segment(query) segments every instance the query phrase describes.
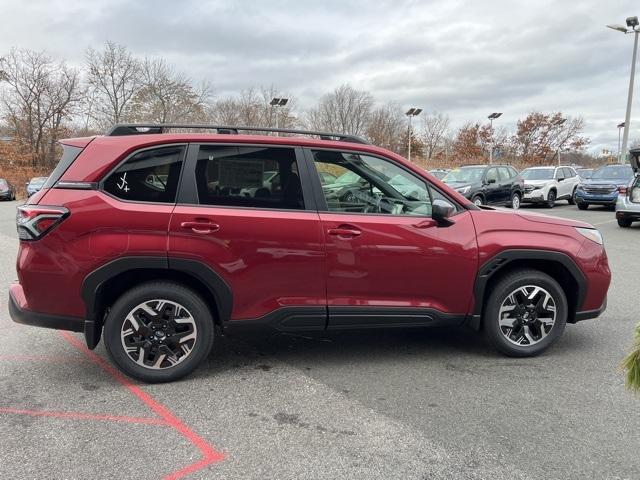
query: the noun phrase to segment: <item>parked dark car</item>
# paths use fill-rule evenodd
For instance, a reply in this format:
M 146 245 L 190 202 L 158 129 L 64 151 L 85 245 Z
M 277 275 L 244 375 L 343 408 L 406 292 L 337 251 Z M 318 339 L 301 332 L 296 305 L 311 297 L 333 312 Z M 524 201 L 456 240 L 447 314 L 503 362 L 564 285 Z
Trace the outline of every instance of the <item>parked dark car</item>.
M 593 204 L 598 205 L 604 205 L 612 208 L 615 207 L 619 192 L 626 192 L 627 187 L 633 177 L 633 169 L 628 165 L 621 165 L 620 164 L 603 166 L 594 171 L 591 178 L 580 183 L 577 188 L 575 196 L 575 201 L 579 209 L 584 210 Z
M 0 200 L 15 200 L 16 196 L 16 192 L 14 186 L 10 183 L 6 179 L 0 178 Z
M 46 181 L 48 177 L 33 177 L 26 185 L 27 196 L 29 197 L 38 192 L 42 188 Z
M 465 325 L 483 334 L 496 349 L 515 358 L 541 354 L 561 336 L 566 324 L 597 317 L 605 309 L 610 273 L 601 234 L 591 225 L 576 220 L 479 207 L 401 156 L 349 135 L 308 133 L 321 139 L 230 134 L 228 127 L 207 127 L 219 133 L 163 133 L 168 126 L 119 125 L 106 136 L 62 140 L 62 159 L 41 190 L 18 208 L 17 229 L 20 240 L 17 264 L 18 281 L 10 286 L 8 302 L 11 317 L 18 323 L 82 332 L 91 350 L 104 338 L 107 354 L 123 372 L 142 381 L 159 382 L 180 379 L 208 358 L 218 333 L 262 324 L 286 331 Z M 515 172 L 507 166 L 480 167 L 479 182 L 488 177 L 484 192 L 505 183 L 512 195 L 519 195 Z M 279 171 L 280 181 L 264 187 L 264 172 Z M 237 192 L 256 187 L 266 189 L 267 195 L 245 196 Z M 338 175 L 332 186 L 322 185 L 323 171 Z M 33 338 L 24 335 L 24 350 L 38 349 Z M 238 127 L 235 132 L 258 129 Z M 499 180 L 502 171 L 510 182 Z
M 509 206 L 516 209 L 520 206 L 524 190 L 524 182 L 515 169 L 508 165 L 475 165 L 461 167 L 450 171 L 443 179 L 444 182 L 477 205 Z

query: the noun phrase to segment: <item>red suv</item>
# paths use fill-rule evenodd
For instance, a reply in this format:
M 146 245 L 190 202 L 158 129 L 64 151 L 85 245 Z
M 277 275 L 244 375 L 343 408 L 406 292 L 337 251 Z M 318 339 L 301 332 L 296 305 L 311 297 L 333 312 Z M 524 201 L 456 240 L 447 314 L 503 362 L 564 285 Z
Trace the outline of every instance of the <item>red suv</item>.
M 604 309 L 611 276 L 601 236 L 594 227 L 578 221 L 477 206 L 429 174 L 395 154 L 351 136 L 287 130 L 286 136 L 242 135 L 237 132 L 263 129 L 198 126 L 199 130 L 211 129 L 213 133 L 167 133 L 187 126 L 167 125 L 120 125 L 104 136 L 63 140 L 63 158 L 42 189 L 18 209 L 17 222 L 20 244 L 17 265 L 19 281 L 10 286 L 10 313 L 15 322 L 84 333 L 88 347 L 94 349 L 103 334 L 109 356 L 124 373 L 147 382 L 170 381 L 188 374 L 210 353 L 215 332 L 241 326 L 267 324 L 284 331 L 360 328 L 465 325 L 484 332 L 490 343 L 505 355 L 534 356 L 550 346 L 570 323 L 598 316 Z

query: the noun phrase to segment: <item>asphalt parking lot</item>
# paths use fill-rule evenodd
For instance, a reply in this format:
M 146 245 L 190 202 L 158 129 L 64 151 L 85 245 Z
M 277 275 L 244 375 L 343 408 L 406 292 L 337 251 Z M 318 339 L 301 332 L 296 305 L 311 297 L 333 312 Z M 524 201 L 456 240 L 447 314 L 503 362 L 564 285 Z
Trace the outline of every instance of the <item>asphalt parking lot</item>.
M 132 382 L 111 369 L 102 344 L 92 354 L 82 346 L 82 336 L 12 324 L 7 312 L 7 286 L 15 277 L 16 237 L 14 219 L 16 201 L 0 204 L 0 479 L 155 478 L 332 479 L 336 478 L 467 479 L 640 479 L 640 398 L 625 391 L 619 364 L 632 341 L 632 331 L 638 320 L 638 280 L 640 228 L 619 229 L 611 211 L 594 207 L 585 212 L 563 203 L 552 210 L 523 208 L 591 222 L 603 232 L 613 273 L 608 309 L 602 318 L 568 326 L 561 340 L 540 358 L 516 360 L 499 356 L 468 330 L 409 330 L 342 332 L 317 336 L 268 333 L 243 337 L 219 337 L 207 364 L 186 380 L 170 384 L 149 386 Z

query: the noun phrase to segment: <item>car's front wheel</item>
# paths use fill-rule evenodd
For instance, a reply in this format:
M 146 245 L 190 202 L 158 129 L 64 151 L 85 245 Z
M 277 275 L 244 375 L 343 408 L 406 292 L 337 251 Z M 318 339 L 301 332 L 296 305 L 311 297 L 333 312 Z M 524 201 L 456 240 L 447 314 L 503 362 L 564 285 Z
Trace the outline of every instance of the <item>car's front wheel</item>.
M 549 208 L 553 208 L 555 205 L 556 197 L 556 193 L 554 190 L 550 190 L 547 197 L 546 206 Z
M 546 350 L 563 332 L 566 324 L 568 309 L 566 297 L 560 285 L 550 276 L 537 270 L 522 270 L 508 274 L 493 287 L 488 297 L 483 318 L 483 329 L 488 340 L 497 350 L 508 356 L 521 357 L 534 356 Z
M 180 284 L 169 282 L 149 282 L 133 288 L 120 297 L 111 308 L 105 321 L 104 333 L 106 349 L 112 360 L 125 374 L 145 382 L 154 383 L 177 380 L 191 373 L 209 354 L 213 344 L 214 334 L 214 323 L 207 305 L 198 294 Z
M 478 195 L 474 195 L 471 200 L 474 205 L 479 206 L 483 205 L 484 203 L 482 196 Z
M 589 204 L 588 203 L 580 202 L 576 204 L 580 210 L 587 210 L 589 206 Z
M 514 192 L 511 197 L 510 206 L 513 209 L 519 209 L 520 207 L 521 201 L 521 197 L 519 193 L 515 192 Z

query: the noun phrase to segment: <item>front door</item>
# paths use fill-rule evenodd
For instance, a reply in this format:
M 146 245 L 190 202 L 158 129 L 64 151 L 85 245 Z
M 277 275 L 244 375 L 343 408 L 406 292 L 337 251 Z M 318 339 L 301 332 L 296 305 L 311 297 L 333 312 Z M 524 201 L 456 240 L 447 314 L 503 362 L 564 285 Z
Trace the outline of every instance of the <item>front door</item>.
M 298 162 L 303 151 L 284 147 L 205 144 L 190 146 L 181 191 L 187 192 L 178 201 L 170 222 L 169 249 L 170 263 L 173 258 L 194 260 L 208 266 L 228 285 L 233 297 L 231 320 L 262 320 L 284 328 L 326 328 L 326 301 L 324 271 L 324 241 L 317 211 L 312 196 L 303 190 L 301 178 L 306 175 L 306 167 Z
M 323 194 L 317 197 L 326 204 L 319 206 L 321 223 L 326 245 L 327 265 L 327 300 L 329 308 L 329 327 L 370 326 L 382 324 L 429 324 L 463 319 L 470 303 L 477 264 L 477 248 L 473 224 L 469 213 L 460 206 L 449 227 L 439 227 L 431 217 L 431 205 L 434 198 L 446 199 L 443 194 L 414 173 L 385 158 L 365 154 L 324 150 L 309 150 L 308 155 L 319 175 L 315 176 L 316 189 Z M 321 184 L 322 173 L 331 173 L 336 179 L 330 183 Z

